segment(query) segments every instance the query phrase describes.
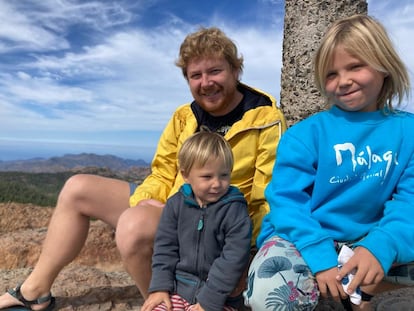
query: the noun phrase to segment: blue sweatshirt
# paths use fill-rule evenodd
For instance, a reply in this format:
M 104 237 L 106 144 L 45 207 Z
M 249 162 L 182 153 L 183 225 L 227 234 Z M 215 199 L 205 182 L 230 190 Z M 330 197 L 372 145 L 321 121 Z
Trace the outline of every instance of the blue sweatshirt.
M 393 262 L 405 263 L 414 260 L 414 115 L 406 112 L 384 113 L 380 111 L 372 112 L 346 112 L 334 106 L 330 110 L 319 113 L 293 126 L 283 135 L 279 145 L 272 179 L 265 191 L 265 195 L 270 205 L 270 212 L 266 215 L 257 241 L 259 246 L 270 236 L 277 235 L 293 243 L 301 254 L 313 273 L 329 269 L 337 265 L 337 254 L 334 248 L 334 240 L 342 242 L 360 240 L 356 245 L 363 246 L 377 258 L 386 274 Z

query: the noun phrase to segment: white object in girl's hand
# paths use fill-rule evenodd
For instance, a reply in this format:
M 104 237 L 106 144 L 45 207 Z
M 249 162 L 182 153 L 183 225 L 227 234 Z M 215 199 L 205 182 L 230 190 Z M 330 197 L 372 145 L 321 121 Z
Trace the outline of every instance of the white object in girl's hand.
M 352 257 L 354 253 L 352 249 L 345 245 L 343 245 L 339 253 L 338 258 L 338 269 L 342 269 L 340 268 Z M 361 292 L 359 286 L 353 293 L 349 295 L 351 303 L 358 305 L 361 303 Z M 345 292 L 347 292 L 347 289 L 349 284 L 352 280 L 355 274 L 355 271 L 353 271 L 347 275 L 343 278 L 341 282 Z

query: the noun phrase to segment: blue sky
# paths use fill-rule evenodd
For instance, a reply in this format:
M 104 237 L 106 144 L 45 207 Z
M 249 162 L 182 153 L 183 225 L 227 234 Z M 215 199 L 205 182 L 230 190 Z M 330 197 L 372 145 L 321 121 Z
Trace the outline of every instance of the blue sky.
M 187 85 L 178 68 L 174 65 L 180 44 L 186 35 L 202 26 L 218 26 L 233 38 L 245 60 L 245 66 L 242 81 L 265 90 L 279 99 L 281 58 L 283 35 L 283 0 L 222 0 L 200 1 L 168 0 L 111 1 L 69 0 L 22 0 L 16 1 L 0 0 L 0 160 L 22 159 L 36 157 L 47 157 L 69 153 L 92 152 L 100 154 L 112 154 L 127 158 L 151 160 L 159 135 L 176 107 L 192 100 Z M 368 11 L 385 25 L 409 69 L 414 84 L 414 17 L 414 4 L 410 1 L 370 0 L 368 4 Z

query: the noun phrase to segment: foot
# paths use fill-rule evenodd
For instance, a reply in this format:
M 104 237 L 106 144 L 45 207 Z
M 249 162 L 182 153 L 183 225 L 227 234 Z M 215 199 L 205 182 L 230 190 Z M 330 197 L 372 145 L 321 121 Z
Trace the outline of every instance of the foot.
M 45 296 L 37 299 L 31 300 L 26 299 L 21 292 L 21 285 L 19 285 L 15 288 L 10 290 L 6 293 L 0 296 L 0 310 L 2 310 L 11 307 L 24 306 L 30 310 L 37 311 L 46 311 L 53 310 L 55 302 L 55 298 L 50 295 Z
M 1 296 L 0 297 L 0 310 L 7 307 L 20 305 L 22 306 L 24 305 L 17 300 L 17 299 L 12 296 L 7 292 Z

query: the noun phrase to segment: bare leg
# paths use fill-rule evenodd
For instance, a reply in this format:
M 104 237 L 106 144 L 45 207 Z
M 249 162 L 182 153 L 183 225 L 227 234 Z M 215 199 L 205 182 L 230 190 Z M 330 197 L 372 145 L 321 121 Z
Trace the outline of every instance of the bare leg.
M 154 200 L 145 200 L 140 202 L 137 207 L 131 208 L 124 212 L 119 219 L 116 234 L 116 240 L 125 268 L 134 280 L 143 297 L 146 299 L 148 296 L 148 289 L 151 277 L 151 267 L 154 239 L 156 231 L 164 204 Z
M 59 196 L 56 208 L 50 222 L 47 233 L 39 259 L 32 272 L 24 282 L 21 288 L 21 293 L 26 299 L 31 300 L 47 295 L 50 291 L 52 285 L 59 272 L 78 255 L 84 244 L 88 233 L 90 216 L 99 219 L 115 227 L 121 214 L 129 207 L 129 184 L 123 181 L 91 175 L 82 175 L 72 176 L 66 183 Z M 6 293 L 0 297 L 0 309 L 16 303 L 15 299 Z M 44 305 L 33 306 L 33 310 L 44 307 Z

